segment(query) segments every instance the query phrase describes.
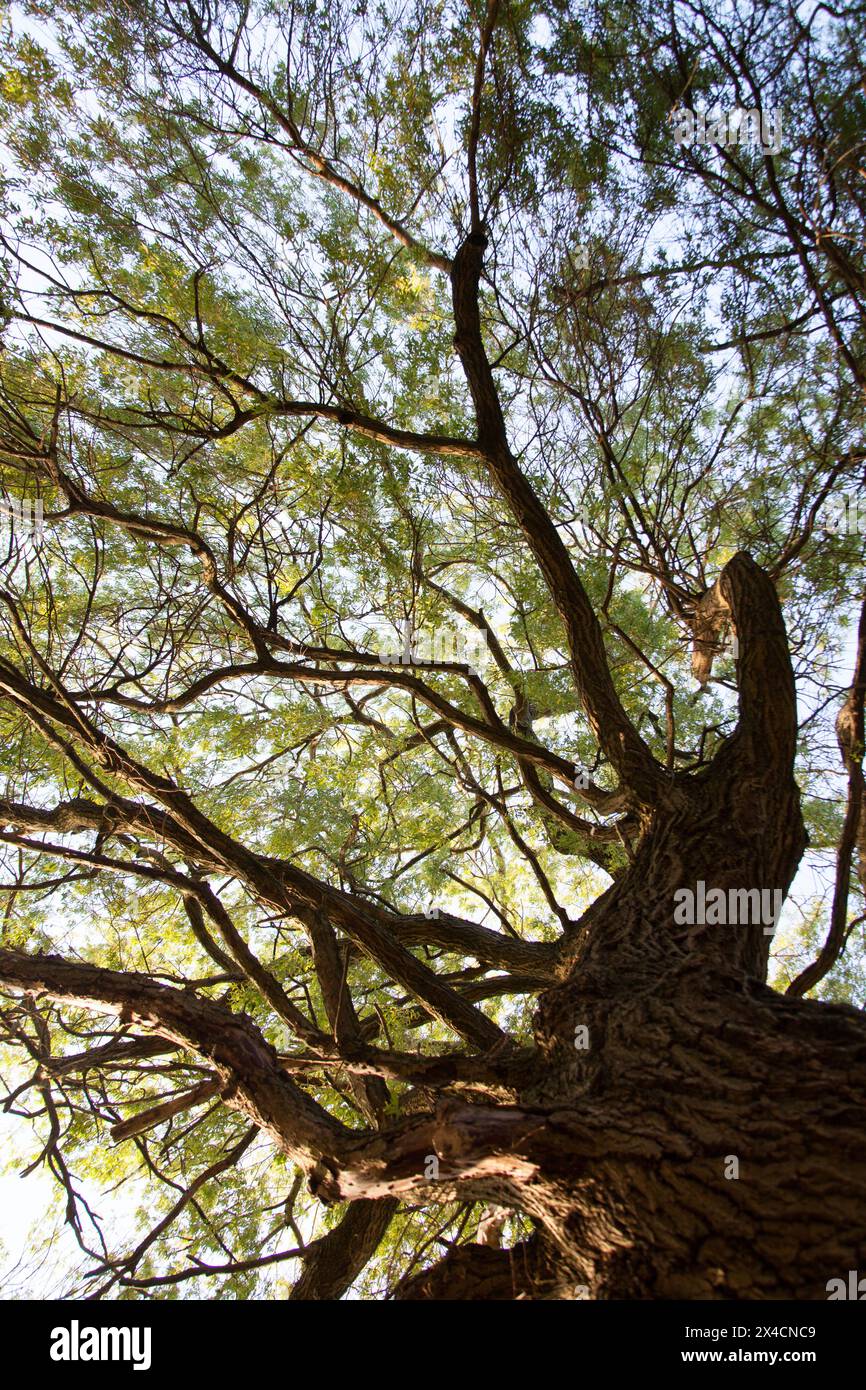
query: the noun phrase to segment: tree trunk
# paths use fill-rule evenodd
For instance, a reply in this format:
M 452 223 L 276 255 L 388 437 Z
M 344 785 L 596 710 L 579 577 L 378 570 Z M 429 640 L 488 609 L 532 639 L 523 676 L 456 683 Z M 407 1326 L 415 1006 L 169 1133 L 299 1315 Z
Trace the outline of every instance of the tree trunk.
M 472 1197 L 518 1208 L 534 1218 L 542 1235 L 524 1251 L 453 1257 L 410 1283 L 402 1297 L 469 1297 L 476 1276 L 480 1297 L 713 1298 L 825 1298 L 827 1281 L 866 1266 L 866 1154 L 861 1130 L 866 1092 L 866 1019 L 856 1009 L 781 996 L 763 984 L 768 940 L 762 925 L 673 926 L 674 891 L 701 876 L 720 887 L 789 882 L 805 842 L 791 775 L 762 798 L 778 814 L 741 819 L 753 795 L 730 757 L 686 795 L 684 809 L 650 833 L 626 876 L 589 910 L 563 957 L 563 981 L 543 994 L 537 1020 L 538 1061 L 523 1075 L 514 1107 L 442 1104 L 435 1122 L 385 1138 L 376 1153 L 367 1144 L 356 1162 L 319 1175 L 323 1196 L 414 1192 L 430 1155 L 437 1156 L 439 1194 Z
M 536 1022 L 537 1057 L 499 1073 L 512 1081 L 518 1104 L 507 1107 L 443 1103 L 435 1119 L 316 1175 L 324 1196 L 418 1192 L 418 1174 L 435 1154 L 440 1192 L 512 1206 L 534 1218 L 540 1235 L 517 1251 L 454 1256 L 411 1280 L 402 1297 L 470 1297 L 474 1279 L 482 1297 L 577 1297 L 642 1299 L 827 1298 L 827 1281 L 866 1266 L 866 1152 L 862 1132 L 866 1087 L 866 1019 L 857 1009 L 780 996 L 765 984 L 770 937 L 763 920 L 727 924 L 676 924 L 674 895 L 683 888 L 788 890 L 806 843 L 793 771 L 796 730 L 794 690 L 778 601 L 768 578 L 744 555 L 728 565 L 719 584 L 720 610 L 732 616 L 740 636 L 740 726 L 703 775 L 672 779 L 627 872 L 585 914 L 562 948 L 559 983 L 542 994 Z
M 695 860 L 726 867 L 726 872 L 702 870 L 714 883 L 760 881 L 744 866 L 735 871 L 722 821 L 714 837 L 715 810 L 704 814 L 704 841 L 667 835 L 668 855 L 661 855 L 654 836 L 620 888 L 607 895 L 569 980 L 546 994 L 538 1018 L 538 1041 L 548 1064 L 521 1095 L 533 1107 L 566 1107 L 567 1118 L 550 1122 L 539 1179 L 525 1186 L 524 1202 L 594 1298 L 825 1298 L 827 1281 L 866 1263 L 866 1151 L 862 1130 L 866 1089 L 866 1021 L 857 1010 L 778 996 L 749 969 L 758 948 L 754 933 L 737 926 L 671 928 L 673 890 L 699 875 Z M 739 964 L 724 963 L 723 934 L 739 935 Z M 587 1048 L 575 1047 L 575 1028 L 588 1029 Z
M 512 1113 L 514 1140 L 506 1156 L 507 1135 L 488 1143 L 471 1106 L 443 1119 L 438 1149 L 445 1165 L 478 1173 L 474 1194 L 511 1203 L 538 1222 L 547 1264 L 535 1279 L 518 1253 L 485 1251 L 482 1297 L 586 1297 L 604 1299 L 826 1299 L 828 1280 L 866 1268 L 866 1152 L 862 1131 L 866 1085 L 866 1021 L 853 1009 L 781 997 L 745 975 L 684 965 L 662 982 L 648 970 L 643 987 L 598 992 L 589 984 L 563 986 L 546 998 L 538 1034 L 549 1060 Z M 474 1268 L 463 1263 L 429 1272 L 404 1297 L 466 1297 Z M 591 1047 L 581 1054 L 569 1043 L 574 1019 L 589 1024 Z M 500 1253 L 498 1293 L 491 1278 Z M 493 1170 L 487 1181 L 481 1174 L 486 1160 Z
M 640 1299 L 826 1299 L 826 1281 L 866 1267 L 866 1148 L 862 1136 L 866 1095 L 866 1019 L 856 1009 L 779 996 L 745 968 L 756 953 L 740 927 L 707 927 L 705 940 L 684 940 L 671 925 L 673 892 L 703 865 L 730 861 L 730 837 L 721 814 L 726 802 L 715 788 L 716 808 L 703 814 L 703 837 L 666 830 L 651 838 L 625 879 L 596 904 L 567 980 L 544 995 L 537 1021 L 537 1040 L 543 1059 L 520 1090 L 520 1102 L 499 1125 L 473 1105 L 441 1113 L 436 1145 L 443 1182 L 453 1170 L 470 1179 L 472 1195 L 516 1206 L 538 1221 L 545 1260 L 486 1255 L 477 1270 L 466 1256 L 414 1280 L 404 1297 L 465 1297 L 475 1272 L 488 1297 L 577 1297 Z M 740 933 L 742 964 L 724 965 L 714 933 Z

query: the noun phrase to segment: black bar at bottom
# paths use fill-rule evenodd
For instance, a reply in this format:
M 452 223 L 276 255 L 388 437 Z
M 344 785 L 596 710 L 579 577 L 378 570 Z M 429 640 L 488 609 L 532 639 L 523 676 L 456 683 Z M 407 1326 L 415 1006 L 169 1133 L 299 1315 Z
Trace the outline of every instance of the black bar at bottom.
M 322 1304 L 176 1300 L 120 1302 L 9 1302 L 0 1304 L 0 1337 L 4 1346 L 27 1354 L 27 1363 L 51 1384 L 72 1374 L 158 1376 L 219 1376 L 222 1383 L 241 1372 L 271 1378 L 275 1359 L 283 1376 L 307 1376 L 318 1364 L 331 1376 L 337 1368 L 366 1375 L 375 1369 L 388 1380 L 416 1376 L 425 1381 L 459 1370 L 461 1380 L 474 1369 L 487 1380 L 498 1371 L 512 1381 L 518 1373 L 561 1377 L 566 1367 L 554 1371 L 552 1358 L 570 1361 L 576 1379 L 584 1371 L 662 1373 L 715 1365 L 760 1366 L 768 1370 L 804 1365 L 826 1377 L 860 1362 L 866 1326 L 865 1298 L 823 1302 L 709 1303 L 524 1302 L 498 1303 Z

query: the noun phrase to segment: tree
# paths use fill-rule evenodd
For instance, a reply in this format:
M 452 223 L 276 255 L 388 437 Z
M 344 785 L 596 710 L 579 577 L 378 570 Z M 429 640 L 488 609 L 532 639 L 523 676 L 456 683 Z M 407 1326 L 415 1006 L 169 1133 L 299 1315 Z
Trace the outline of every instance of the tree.
M 609 3 L 233 3 L 27 4 L 8 26 L 2 93 L 7 126 L 0 473 L 11 519 L 0 600 L 5 915 L 0 956 L 10 1109 L 32 1119 L 84 1253 L 72 1290 L 116 1297 L 203 1287 L 233 1297 L 290 1288 L 292 1298 L 386 1297 L 815 1298 L 866 1258 L 866 1031 L 858 986 L 866 837 L 863 771 L 866 607 L 850 644 L 863 552 L 855 502 L 864 462 L 863 16 L 815 6 Z M 814 894 L 767 979 L 778 912 L 811 838 L 811 868 L 836 860 L 830 910 Z M 84 1192 L 95 1181 L 137 1194 L 136 1230 L 103 1229 Z

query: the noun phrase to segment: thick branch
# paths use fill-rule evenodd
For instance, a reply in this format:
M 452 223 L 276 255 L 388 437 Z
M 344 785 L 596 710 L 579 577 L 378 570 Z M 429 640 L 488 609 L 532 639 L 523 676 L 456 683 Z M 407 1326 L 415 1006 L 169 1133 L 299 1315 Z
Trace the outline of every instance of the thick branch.
M 149 976 L 134 972 L 118 972 L 53 956 L 35 956 L 0 948 L 0 985 L 116 1013 L 125 1021 L 192 1050 L 211 1062 L 223 1085 L 222 1097 L 227 1105 L 244 1113 L 298 1164 L 308 1170 L 323 1153 L 328 1153 L 347 1131 L 285 1075 L 275 1051 L 249 1019 L 187 992 L 156 983 Z
M 479 283 L 486 238 L 474 233 L 461 245 L 453 264 L 452 285 L 457 347 L 475 406 L 479 444 L 483 447 L 486 467 L 509 506 L 543 574 L 565 627 L 576 690 L 599 743 L 627 789 L 644 805 L 652 805 L 664 791 L 663 773 L 625 712 L 611 678 L 598 619 L 554 523 L 511 452 L 499 397 L 482 338 L 479 302 Z
M 351 1205 L 341 1223 L 305 1249 L 303 1272 L 289 1295 L 290 1300 L 338 1300 L 348 1290 L 375 1252 L 398 1206 L 396 1199 L 386 1198 L 380 1201 L 360 1201 Z
M 112 1138 L 117 1142 L 136 1136 L 177 1115 L 198 1106 L 220 1094 L 222 1084 L 216 1080 L 205 1080 L 191 1090 L 167 1100 L 113 1126 L 111 1130 Z

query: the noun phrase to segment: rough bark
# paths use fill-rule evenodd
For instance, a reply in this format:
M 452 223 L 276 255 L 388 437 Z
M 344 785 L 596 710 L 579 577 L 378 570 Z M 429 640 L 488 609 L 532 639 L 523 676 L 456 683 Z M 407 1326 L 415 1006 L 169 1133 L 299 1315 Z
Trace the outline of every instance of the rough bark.
M 566 1273 L 558 1269 L 552 1253 L 537 1236 L 508 1250 L 494 1249 L 481 1244 L 471 1244 L 455 1248 L 439 1263 L 415 1275 L 398 1289 L 395 1296 L 398 1301 L 506 1301 L 518 1299 L 566 1299 L 575 1297 L 575 1286 Z
M 771 582 L 746 555 L 737 555 L 718 581 L 716 601 L 738 630 L 740 715 L 738 730 L 701 777 L 678 780 L 664 808 L 657 812 L 627 872 L 590 909 L 561 950 L 561 982 L 541 995 L 536 1038 L 541 1061 L 519 1083 L 515 1106 L 446 1105 L 378 1148 L 366 1145 L 342 1167 L 313 1174 L 323 1196 L 417 1192 L 425 1154 L 438 1155 L 440 1191 L 516 1207 L 535 1218 L 562 1281 L 570 1279 L 599 1298 L 825 1298 L 827 1281 L 866 1261 L 866 1150 L 862 1133 L 866 1085 L 866 1019 L 856 1009 L 782 997 L 765 985 L 769 940 L 764 924 L 676 926 L 674 892 L 703 878 L 708 887 L 788 889 L 806 843 L 793 769 L 796 732 L 794 686 L 779 605 Z M 487 1254 L 454 1255 L 415 1282 L 410 1297 L 472 1297 L 471 1283 L 491 1297 L 509 1296 L 506 1265 Z M 588 1047 L 575 1046 L 579 1026 L 587 1028 Z
M 307 1247 L 304 1256 L 303 1272 L 289 1295 L 290 1301 L 331 1301 L 339 1299 L 344 1294 L 375 1252 L 397 1208 L 397 1202 L 392 1200 L 358 1202 L 350 1206 L 341 1224 Z

